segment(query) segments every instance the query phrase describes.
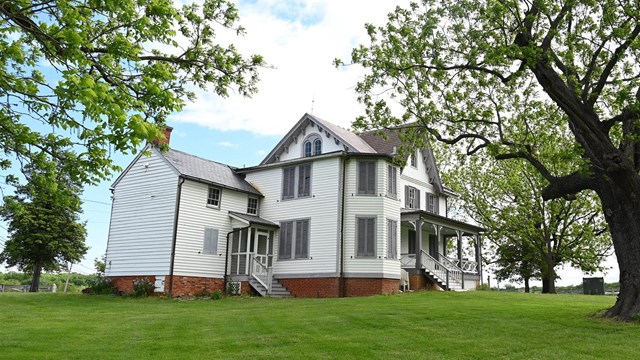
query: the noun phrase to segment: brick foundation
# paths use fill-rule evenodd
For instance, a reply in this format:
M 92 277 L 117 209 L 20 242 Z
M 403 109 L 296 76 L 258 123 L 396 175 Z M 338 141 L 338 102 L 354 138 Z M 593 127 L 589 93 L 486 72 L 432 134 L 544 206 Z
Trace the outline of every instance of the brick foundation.
M 220 278 L 216 278 L 194 277 L 173 275 L 173 297 L 197 296 L 208 295 L 217 290 L 224 291 L 224 279 Z M 117 287 L 119 291 L 126 292 L 133 292 L 133 281 L 137 279 L 146 279 L 153 283 L 155 280 L 155 276 L 119 276 L 110 278 L 113 284 Z M 165 276 L 164 294 L 168 294 L 172 277 Z M 248 283 L 246 291 L 248 292 Z
M 410 290 L 440 290 L 440 287 L 422 274 L 409 274 L 409 284 Z
M 396 279 L 370 278 L 347 278 L 345 281 L 345 296 L 349 297 L 366 296 L 385 294 L 393 294 L 399 292 L 400 280 Z
M 280 283 L 288 289 L 294 297 L 319 298 L 340 297 L 340 278 L 296 278 L 294 279 L 278 279 Z M 344 278 L 344 286 L 345 296 L 350 297 L 367 296 L 398 293 L 400 281 L 396 279 L 366 278 Z
M 173 275 L 173 282 L 172 293 L 173 297 L 206 296 L 210 295 L 214 291 L 218 290 L 219 291 L 224 292 L 224 278 L 216 278 L 194 277 Z M 165 292 L 168 292 L 170 287 L 169 282 L 172 278 L 167 275 L 165 285 Z

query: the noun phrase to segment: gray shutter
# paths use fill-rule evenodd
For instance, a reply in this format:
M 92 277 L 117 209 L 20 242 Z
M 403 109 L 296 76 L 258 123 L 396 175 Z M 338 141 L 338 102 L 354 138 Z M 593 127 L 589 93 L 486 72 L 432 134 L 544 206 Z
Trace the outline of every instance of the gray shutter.
M 279 259 L 291 259 L 291 244 L 292 230 L 293 222 L 281 222 L 279 245 Z
M 376 170 L 376 162 L 372 161 L 368 161 L 367 164 L 367 194 L 376 194 L 376 185 L 377 181 Z
M 420 201 L 421 197 L 420 192 L 420 190 L 416 189 L 415 190 L 415 197 L 414 201 L 415 205 L 414 207 L 415 209 L 419 209 L 421 208 Z
M 405 208 L 409 209 L 409 186 L 405 185 Z
M 366 254 L 368 256 L 375 256 L 375 218 L 367 218 L 366 221 L 367 232 L 366 233 L 366 241 L 367 245 Z
M 439 197 L 438 197 L 434 195 L 433 198 L 433 204 L 434 214 L 439 214 Z
M 363 161 L 359 161 L 358 164 L 358 182 L 357 187 L 358 185 L 357 193 L 360 194 L 366 194 L 367 178 L 366 169 L 367 171 L 366 163 Z
M 309 220 L 300 220 L 296 222 L 296 237 L 295 258 L 297 259 L 304 258 L 308 258 L 308 252 L 309 230 Z
M 310 196 L 310 186 L 311 178 L 310 180 L 311 172 L 311 166 L 312 165 L 308 164 L 298 166 L 298 197 L 306 196 Z
M 392 259 L 397 259 L 397 225 L 396 221 L 392 220 L 388 220 L 388 233 L 387 254 L 387 258 Z
M 283 168 L 282 192 L 282 198 L 285 199 L 293 198 L 294 194 L 293 195 L 294 190 L 295 176 L 295 167 Z
M 202 254 L 217 254 L 218 233 L 218 229 L 210 228 L 206 227 L 204 233 L 203 249 Z
M 357 256 L 365 256 L 365 252 L 366 226 L 366 219 L 364 218 L 357 218 Z

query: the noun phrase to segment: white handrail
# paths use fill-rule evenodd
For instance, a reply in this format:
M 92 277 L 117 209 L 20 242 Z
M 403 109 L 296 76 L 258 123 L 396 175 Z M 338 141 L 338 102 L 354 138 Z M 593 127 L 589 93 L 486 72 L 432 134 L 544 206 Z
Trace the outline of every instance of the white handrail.
M 461 286 L 463 281 L 462 275 L 462 271 L 458 268 L 459 269 L 449 269 L 452 264 L 454 268 L 456 266 L 451 263 L 446 266 L 430 255 L 423 250 L 421 260 L 422 260 L 422 264 L 425 268 L 433 273 L 437 277 L 446 284 L 447 289 L 451 289 L 451 283 L 455 283 Z
M 262 262 L 264 256 L 252 256 L 252 266 L 250 267 L 251 275 L 256 280 L 267 289 L 267 295 L 271 294 L 272 275 L 272 271 Z

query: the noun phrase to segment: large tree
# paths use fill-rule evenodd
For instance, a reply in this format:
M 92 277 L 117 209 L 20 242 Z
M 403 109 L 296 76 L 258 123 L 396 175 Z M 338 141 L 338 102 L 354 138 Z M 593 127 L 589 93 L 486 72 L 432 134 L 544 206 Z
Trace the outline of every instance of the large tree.
M 549 183 L 542 193 L 543 199 L 572 198 L 581 191 L 592 190 L 598 194 L 610 230 L 619 265 L 621 289 L 615 305 L 605 314 L 629 321 L 640 311 L 640 85 L 640 7 L 637 0 L 564 1 L 534 0 L 477 1 L 473 0 L 448 1 L 424 0 L 405 9 L 399 7 L 389 15 L 387 24 L 379 27 L 367 25 L 371 43 L 354 49 L 351 60 L 368 70 L 356 89 L 366 108 L 366 115 L 355 122 L 358 128 L 396 127 L 407 122 L 417 122 L 414 132 L 418 141 L 422 134 L 446 143 L 463 145 L 469 155 L 485 149 L 497 159 L 522 158 L 531 163 Z M 574 150 L 564 160 L 573 166 L 555 173 L 540 157 L 537 147 L 546 134 L 558 129 L 572 133 Z
M 522 160 L 498 161 L 481 156 L 463 158 L 443 172 L 448 183 L 460 196 L 459 206 L 487 230 L 483 237 L 491 251 L 486 252 L 485 260 L 494 265 L 496 277 L 500 280 L 508 279 L 525 282 L 525 291 L 528 292 L 530 279 L 541 279 L 543 284 L 543 293 L 555 293 L 556 267 L 563 265 L 569 265 L 587 272 L 603 270 L 602 263 L 611 248 L 611 240 L 595 194 L 588 192 L 577 194 L 576 200 L 555 199 L 545 202 L 540 194 L 547 182 L 531 165 Z M 563 165 L 556 162 L 556 167 Z
M 55 160 L 76 180 L 90 183 L 108 177 L 114 169 L 110 156 L 111 151 L 132 152 L 146 141 L 162 136 L 162 130 L 168 115 L 183 108 L 185 101 L 193 99 L 195 88 L 210 89 L 224 98 L 231 90 L 247 96 L 256 91 L 257 69 L 264 64 L 261 56 L 243 57 L 234 46 L 216 42 L 218 33 L 235 35 L 243 33 L 243 28 L 237 25 L 238 11 L 228 0 L 204 0 L 201 6 L 188 4 L 177 8 L 171 0 L 142 1 L 126 0 L 111 1 L 91 0 L 0 0 L 0 148 L 4 155 L 0 159 L 0 168 L 9 168 L 16 159 L 22 164 L 31 162 L 45 153 L 49 161 Z M 68 156 L 72 147 L 78 156 Z
M 82 188 L 73 182 L 67 174 L 60 172 L 57 164 L 40 159 L 24 169 L 28 180 L 26 184 L 14 183 L 17 194 L 3 197 L 4 203 L 0 208 L 0 218 L 8 223 L 8 239 L 3 250 L 0 254 L 0 262 L 4 262 L 9 266 L 17 266 L 20 270 L 32 273 L 31 292 L 38 292 L 42 271 L 59 271 L 63 265 L 80 261 L 88 249 L 84 242 L 86 235 L 85 223 L 80 222 L 79 217 L 82 203 L 80 199 Z

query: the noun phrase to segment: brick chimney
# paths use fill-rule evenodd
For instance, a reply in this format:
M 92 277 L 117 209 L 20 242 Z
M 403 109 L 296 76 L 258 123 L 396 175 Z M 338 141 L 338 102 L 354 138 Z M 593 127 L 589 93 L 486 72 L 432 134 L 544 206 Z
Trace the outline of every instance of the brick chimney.
M 157 146 L 164 144 L 169 145 L 170 143 L 171 131 L 172 133 L 173 128 L 169 126 L 167 126 L 162 130 L 163 136 L 164 134 L 164 139 L 160 139 L 158 138 L 154 139 L 152 143 Z

